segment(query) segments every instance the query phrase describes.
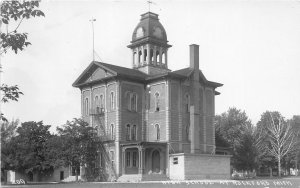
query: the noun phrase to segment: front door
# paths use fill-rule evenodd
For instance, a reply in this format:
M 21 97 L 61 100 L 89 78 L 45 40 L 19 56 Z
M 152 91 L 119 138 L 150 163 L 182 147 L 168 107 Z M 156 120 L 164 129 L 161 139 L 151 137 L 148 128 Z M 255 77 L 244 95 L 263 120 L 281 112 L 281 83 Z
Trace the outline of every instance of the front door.
M 60 180 L 63 180 L 64 178 L 64 171 L 60 171 Z
M 160 155 L 159 151 L 155 150 L 152 154 L 152 172 L 155 173 L 159 173 L 160 171 Z

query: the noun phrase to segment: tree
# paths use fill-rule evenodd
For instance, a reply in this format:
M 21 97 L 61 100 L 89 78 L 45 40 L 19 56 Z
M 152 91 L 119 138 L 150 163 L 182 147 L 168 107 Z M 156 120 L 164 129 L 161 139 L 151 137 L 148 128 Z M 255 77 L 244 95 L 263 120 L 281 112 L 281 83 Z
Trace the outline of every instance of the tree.
M 87 165 L 88 171 L 92 171 L 88 168 L 95 167 L 97 155 L 98 136 L 97 138 L 96 129 L 92 128 L 89 124 L 81 119 L 76 119 L 76 118 L 71 121 L 67 121 L 67 123 L 61 127 L 57 127 L 58 134 L 62 140 L 61 145 L 62 143 L 62 149 L 60 157 L 64 162 L 64 166 L 72 166 L 75 170 L 76 176 L 76 180 L 78 180 L 79 170 L 81 165 Z
M 17 85 L 13 86 L 9 86 L 5 84 L 1 84 L 3 85 L 0 88 L 0 92 L 3 92 L 4 94 L 4 95 L 1 100 L 1 102 L 5 103 L 11 101 L 18 101 L 20 95 L 24 95 L 23 94 L 20 90 L 19 92 L 19 87 Z M 1 111 L 0 116 L 0 120 L 7 122 L 9 121 L 5 118 L 3 113 Z
M 244 136 L 248 131 L 252 129 L 252 124 L 245 112 L 235 108 L 229 108 L 228 111 L 216 116 L 215 119 L 216 138 L 216 142 L 217 146 L 221 145 L 225 146 L 229 145 L 232 149 L 232 164 L 234 168 L 239 169 L 248 170 L 248 168 L 241 168 L 246 161 L 241 155 L 245 155 L 236 149 L 242 150 L 246 147 L 255 147 L 251 145 L 249 146 L 242 144 L 250 144 L 249 141 L 253 140 L 248 138 Z M 249 153 L 252 157 L 256 153 Z M 246 136 L 253 136 L 251 134 Z M 249 166 L 254 166 L 253 164 Z
M 2 122 L 1 125 L 1 144 L 3 144 L 8 143 L 15 135 L 16 137 L 16 130 L 19 123 L 19 122 L 18 118 L 17 120 L 13 120 L 10 122 Z
M 261 145 L 261 149 L 264 150 L 266 155 L 274 157 L 277 162 L 278 166 L 278 176 L 281 177 L 281 163 L 282 159 L 294 150 L 297 142 L 295 133 L 292 128 L 291 124 L 286 122 L 279 112 L 268 112 L 268 111 L 263 114 L 260 122 L 258 122 L 258 126 L 262 133 L 263 139 L 260 144 Z
M 256 132 L 256 129 L 252 126 L 247 129 L 246 129 L 241 137 L 240 143 L 236 146 L 236 151 L 234 157 L 236 158 L 236 162 L 235 166 L 237 170 L 241 170 L 252 171 L 258 168 L 258 154 L 257 141 L 255 136 Z
M 1 122 L 1 181 L 5 181 L 5 174 L 4 170 L 9 168 L 10 164 L 10 153 L 8 152 L 10 149 L 10 144 L 9 144 L 12 138 L 16 136 L 16 130 L 19 123 L 19 121 L 18 120 L 14 120 L 10 122 Z
M 5 0 L 0 2 L 0 55 L 7 52 L 8 49 L 12 49 L 17 55 L 18 50 L 22 50 L 27 46 L 31 44 L 27 39 L 28 35 L 26 32 L 22 33 L 17 32 L 19 28 L 24 19 L 29 19 L 35 17 L 45 16 L 43 12 L 38 9 L 39 5 L 39 1 L 9 1 Z M 18 101 L 19 96 L 23 94 L 23 93 L 19 91 L 19 87 L 16 85 L 12 86 L 8 86 L 5 84 L 0 84 L 0 93 L 4 93 L 1 102 L 7 102 L 10 100 Z M 2 112 L 0 110 L 0 120 L 7 121 Z M 5 26 L 5 32 L 2 32 L 2 27 L 3 23 Z M 9 29 L 9 25 L 13 25 L 13 29 Z M 0 73 L 2 68 L 1 63 L 0 64 Z
M 50 125 L 44 125 L 42 121 L 38 122 L 31 121 L 29 122 L 25 122 L 20 125 L 22 126 L 17 128 L 17 136 L 13 137 L 5 148 L 1 148 L 1 153 L 7 156 L 7 163 L 6 169 L 22 171 L 26 173 L 30 172 L 34 173 L 41 174 L 49 172 L 53 170 L 53 166 L 51 162 L 47 156 L 47 149 L 46 144 L 49 139 L 51 135 L 49 131 Z
M 7 52 L 8 49 L 12 49 L 17 55 L 18 50 L 23 50 L 27 46 L 31 44 L 27 39 L 28 33 L 18 33 L 18 29 L 23 21 L 25 19 L 29 19 L 35 17 L 45 16 L 43 12 L 38 9 L 39 5 L 39 1 L 27 1 L 3 1 L 1 2 L 0 25 L 0 29 L 2 26 L 2 22 L 7 27 L 5 32 L 0 31 L 0 36 L 1 40 L 0 45 L 0 55 Z M 12 25 L 10 21 L 14 21 L 16 25 L 13 29 L 9 30 L 9 25 Z

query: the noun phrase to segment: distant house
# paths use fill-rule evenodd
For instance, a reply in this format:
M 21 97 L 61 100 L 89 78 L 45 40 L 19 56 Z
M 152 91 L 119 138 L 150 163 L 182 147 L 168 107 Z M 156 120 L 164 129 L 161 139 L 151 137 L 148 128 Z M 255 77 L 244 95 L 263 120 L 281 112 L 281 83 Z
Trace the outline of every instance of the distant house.
M 103 144 L 99 150 L 99 165 L 103 173 L 103 180 L 134 181 L 168 179 L 230 178 L 230 157 L 223 155 L 215 155 L 215 132 L 213 123 L 215 112 L 215 95 L 221 94 L 215 90 L 223 84 L 209 81 L 199 69 L 199 46 L 194 44 L 190 45 L 190 66 L 176 71 L 168 70 L 168 50 L 171 46 L 168 42 L 166 32 L 155 13 L 149 12 L 141 15 L 140 21 L 134 30 L 131 43 L 128 47 L 132 52 L 132 69 L 101 62 L 93 61 L 83 72 L 72 85 L 81 90 L 81 104 L 82 118 L 92 126 L 96 127 Z

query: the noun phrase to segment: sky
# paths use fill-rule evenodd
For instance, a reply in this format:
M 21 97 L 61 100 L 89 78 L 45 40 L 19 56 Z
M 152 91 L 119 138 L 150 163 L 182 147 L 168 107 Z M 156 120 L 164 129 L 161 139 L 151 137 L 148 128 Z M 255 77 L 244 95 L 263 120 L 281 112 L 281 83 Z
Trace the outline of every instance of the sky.
M 169 42 L 172 46 L 168 52 L 168 65 L 170 70 L 178 70 L 189 66 L 189 44 L 200 44 L 200 68 L 208 80 L 225 84 L 217 90 L 222 94 L 216 97 L 216 114 L 221 114 L 233 106 L 244 111 L 255 125 L 260 118 L 261 114 L 267 110 L 278 111 L 286 118 L 290 118 L 294 115 L 300 115 L 300 1 L 294 0 L 288 1 L 246 1 L 230 0 L 226 1 L 176 0 L 153 0 L 150 11 L 159 14 L 159 18 L 166 31 Z M 140 19 L 140 15 L 148 11 L 149 7 L 146 0 L 117 0 L 113 1 L 103 0 L 53 1 L 43 0 L 40 5 L 40 9 L 45 13 L 46 17 L 25 20 L 20 27 L 20 31 L 28 32 L 31 45 L 17 55 L 10 51 L 1 57 L 2 69 L 1 82 L 12 85 L 17 84 L 23 93 L 18 102 L 13 102 L 2 104 L 2 110 L 8 119 L 18 119 L 22 122 L 29 121 L 42 121 L 46 124 L 52 125 L 51 131 L 55 131 L 55 127 L 62 125 L 67 121 L 80 116 L 80 90 L 71 85 L 92 60 L 92 27 L 90 19 L 95 18 L 94 24 L 96 60 L 121 66 L 132 68 L 131 50 L 126 47 L 130 44 L 133 31 Z

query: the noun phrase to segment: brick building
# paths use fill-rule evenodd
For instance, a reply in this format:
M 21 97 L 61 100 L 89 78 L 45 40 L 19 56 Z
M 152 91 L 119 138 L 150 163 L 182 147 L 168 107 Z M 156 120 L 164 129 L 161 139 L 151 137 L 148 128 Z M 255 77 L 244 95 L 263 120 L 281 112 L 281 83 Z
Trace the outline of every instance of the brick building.
M 190 66 L 176 71 L 168 70 L 168 50 L 171 46 L 168 42 L 166 32 L 159 20 L 157 14 L 149 12 L 141 15 L 140 21 L 134 30 L 131 43 L 128 47 L 132 52 L 132 68 L 127 68 L 101 62 L 93 61 L 72 85 L 81 89 L 82 116 L 91 126 L 96 127 L 103 143 L 99 153 L 100 166 L 106 180 L 118 179 L 120 181 L 132 180 L 163 179 L 167 178 L 176 179 L 188 179 L 229 177 L 229 157 L 215 155 L 215 135 L 213 121 L 214 117 L 215 95 L 219 94 L 215 89 L 223 85 L 207 80 L 199 68 L 199 46 L 194 44 L 190 45 Z M 176 169 L 182 172 L 176 174 Z

